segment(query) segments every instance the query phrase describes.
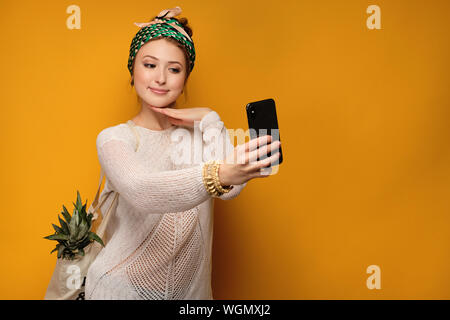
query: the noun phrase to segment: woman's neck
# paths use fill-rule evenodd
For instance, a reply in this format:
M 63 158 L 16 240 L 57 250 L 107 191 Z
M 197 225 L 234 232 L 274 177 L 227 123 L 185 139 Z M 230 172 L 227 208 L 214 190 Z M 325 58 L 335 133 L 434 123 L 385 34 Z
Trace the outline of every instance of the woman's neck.
M 173 126 L 166 115 L 156 112 L 152 110 L 149 104 L 142 102 L 141 111 L 131 120 L 136 124 L 151 130 L 160 131 L 165 130 Z M 172 104 L 166 107 L 172 107 Z

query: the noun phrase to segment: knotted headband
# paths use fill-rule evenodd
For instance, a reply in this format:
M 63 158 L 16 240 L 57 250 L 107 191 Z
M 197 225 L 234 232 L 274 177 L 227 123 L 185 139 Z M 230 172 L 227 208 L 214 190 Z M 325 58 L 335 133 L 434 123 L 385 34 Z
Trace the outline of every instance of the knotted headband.
M 131 42 L 128 63 L 128 68 L 132 76 L 133 74 L 133 62 L 137 53 L 142 46 L 151 39 L 161 36 L 174 38 L 176 40 L 185 47 L 188 54 L 189 62 L 189 72 L 191 72 L 194 66 L 195 54 L 194 43 L 190 37 L 183 28 L 183 27 L 177 20 L 172 18 L 178 15 L 182 12 L 180 7 L 176 7 L 171 9 L 166 9 L 160 12 L 156 18 L 150 22 L 146 23 L 133 23 L 141 28 L 136 34 Z

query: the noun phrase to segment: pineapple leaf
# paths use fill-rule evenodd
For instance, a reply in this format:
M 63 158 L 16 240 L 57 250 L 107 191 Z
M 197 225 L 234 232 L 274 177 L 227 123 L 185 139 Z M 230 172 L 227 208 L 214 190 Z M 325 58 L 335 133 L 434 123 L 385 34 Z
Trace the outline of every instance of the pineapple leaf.
M 90 230 L 89 227 L 79 241 L 81 243 L 83 243 L 87 238 L 90 242 L 91 240 L 89 238 L 89 232 Z
M 70 237 L 73 241 L 75 239 L 77 231 L 77 221 L 76 216 L 78 216 L 77 211 L 75 211 L 69 224 Z
M 50 254 L 54 252 L 55 251 L 57 251 L 60 245 L 61 244 L 57 244 L 55 248 L 50 252 Z
M 84 248 L 80 248 L 79 250 L 79 254 L 80 252 L 81 256 L 84 256 L 85 254 L 84 250 L 82 249 Z
M 64 205 L 63 206 L 63 213 L 62 211 L 63 216 L 68 224 L 69 222 L 70 224 L 71 218 L 71 217 L 68 211 Z
M 64 245 L 60 245 L 58 248 L 58 252 L 57 257 L 60 258 L 61 258 L 65 249 L 65 246 Z
M 89 227 L 86 221 L 84 220 L 80 222 L 79 232 L 76 239 L 79 240 L 81 240 L 85 236 L 89 229 Z
M 82 207 L 81 210 L 83 218 L 86 219 L 87 217 L 87 210 L 86 212 L 87 204 L 87 199 L 85 203 Z
M 55 240 L 60 244 L 64 244 L 64 246 L 67 241 L 65 240 L 57 240 L 59 239 Z
M 85 214 L 82 210 L 80 211 L 79 212 L 79 223 L 80 225 L 82 221 L 86 221 L 86 212 Z
M 81 207 L 79 207 L 76 203 L 72 202 L 74 206 L 74 213 L 76 211 L 80 213 L 81 209 Z M 72 216 L 73 218 L 73 213 Z
M 81 241 L 80 246 L 82 248 L 84 248 L 89 245 L 92 241 L 89 237 L 87 237 Z
M 82 202 L 80 194 L 78 190 L 77 191 L 77 208 L 80 210 L 82 206 Z
M 50 240 L 68 240 L 69 238 L 69 236 L 64 234 L 52 234 L 54 235 L 50 235 L 46 237 L 43 238 Z
M 90 213 L 87 215 L 87 220 L 89 227 L 91 227 L 93 215 L 94 214 Z
M 80 222 L 80 215 L 78 210 L 76 209 L 75 208 L 72 216 L 72 218 L 75 218 L 75 223 L 77 227 L 79 226 Z
M 74 243 L 76 244 L 71 244 L 66 247 L 68 251 L 72 251 L 70 252 L 77 250 L 78 246 L 78 244 Z
M 62 227 L 63 230 L 65 234 L 69 234 L 70 233 L 69 230 L 67 223 L 62 219 L 58 216 L 58 218 Z
M 92 240 L 96 241 L 102 245 L 103 247 L 105 246 L 102 240 L 98 235 L 93 232 L 89 232 L 89 239 Z
M 56 233 L 65 234 L 65 232 L 59 227 L 54 224 L 52 224 L 53 227 L 56 232 Z

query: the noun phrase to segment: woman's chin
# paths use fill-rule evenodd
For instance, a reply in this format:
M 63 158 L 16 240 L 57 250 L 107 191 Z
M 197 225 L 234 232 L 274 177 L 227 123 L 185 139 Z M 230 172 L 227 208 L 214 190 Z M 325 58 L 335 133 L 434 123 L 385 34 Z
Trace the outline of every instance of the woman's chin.
M 170 106 L 173 102 L 171 101 L 164 100 L 164 102 L 161 98 L 161 100 L 151 99 L 147 99 L 143 101 L 150 107 L 161 108 L 165 108 Z

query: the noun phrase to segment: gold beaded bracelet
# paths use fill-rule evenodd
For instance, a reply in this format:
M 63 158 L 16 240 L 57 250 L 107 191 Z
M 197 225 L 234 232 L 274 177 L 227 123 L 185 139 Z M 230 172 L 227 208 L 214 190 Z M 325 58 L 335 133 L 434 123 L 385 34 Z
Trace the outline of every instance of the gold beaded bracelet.
M 212 177 L 209 171 L 211 171 L 209 169 L 211 164 L 208 162 L 203 165 L 203 182 L 208 193 L 212 196 L 218 196 L 217 192 L 215 189 L 214 183 L 212 179 Z
M 214 178 L 214 161 L 208 161 L 205 165 L 204 180 L 205 186 L 209 194 L 214 197 L 218 197 L 222 195 L 222 193 L 217 189 L 216 184 Z
M 214 160 L 206 162 L 203 166 L 203 181 L 206 189 L 208 193 L 214 197 L 220 197 L 222 194 L 227 193 L 234 187 L 232 186 L 222 186 L 220 183 L 218 173 L 220 163 Z
M 232 186 L 222 186 L 220 183 L 219 177 L 218 173 L 220 165 L 221 164 L 216 161 L 214 163 L 215 165 L 214 170 L 215 168 L 214 175 L 214 179 L 216 188 L 221 194 L 227 193 L 234 187 Z

